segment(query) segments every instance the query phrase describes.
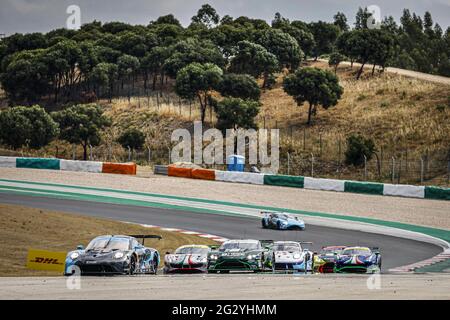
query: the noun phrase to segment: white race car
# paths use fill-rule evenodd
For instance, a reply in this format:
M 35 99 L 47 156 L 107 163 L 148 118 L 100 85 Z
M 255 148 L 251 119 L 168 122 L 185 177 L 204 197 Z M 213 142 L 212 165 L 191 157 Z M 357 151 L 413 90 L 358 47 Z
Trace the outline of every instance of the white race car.
M 270 268 L 273 272 L 278 271 L 290 271 L 303 272 L 305 273 L 313 271 L 313 260 L 314 254 L 312 251 L 302 248 L 301 242 L 287 241 L 275 241 L 266 255 L 264 264 L 266 268 Z

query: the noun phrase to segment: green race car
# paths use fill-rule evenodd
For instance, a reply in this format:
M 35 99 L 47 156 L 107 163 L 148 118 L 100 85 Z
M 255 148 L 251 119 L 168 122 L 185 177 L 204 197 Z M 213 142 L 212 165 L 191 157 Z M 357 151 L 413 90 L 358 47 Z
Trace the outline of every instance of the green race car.
M 225 242 L 216 250 L 209 253 L 208 258 L 208 273 L 215 273 L 219 272 L 223 273 L 227 273 L 230 271 L 249 271 L 258 272 L 263 271 L 263 266 L 264 254 L 266 254 L 268 250 L 264 247 L 265 243 L 263 241 L 255 240 L 230 240 Z

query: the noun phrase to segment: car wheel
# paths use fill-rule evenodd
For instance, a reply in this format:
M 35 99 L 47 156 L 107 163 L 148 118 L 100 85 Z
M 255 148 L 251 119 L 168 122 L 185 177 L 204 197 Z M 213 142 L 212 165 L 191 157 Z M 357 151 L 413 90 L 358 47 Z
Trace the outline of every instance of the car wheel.
M 156 275 L 158 271 L 158 266 L 156 258 L 154 261 L 153 259 L 152 266 L 152 274 Z
M 136 259 L 134 255 L 132 255 L 130 259 L 129 271 L 129 275 L 133 275 L 135 273 L 136 269 Z
M 275 261 L 275 255 L 273 255 L 272 260 L 272 264 L 271 262 L 272 266 L 272 272 L 275 273 L 276 272 Z
M 280 230 L 281 230 L 281 222 L 279 221 L 277 221 L 277 229 Z
M 268 227 L 267 223 L 265 219 L 262 219 L 262 228 L 266 229 Z
M 224 270 L 220 271 L 221 275 L 222 273 L 227 274 L 231 272 L 228 270 Z
M 209 270 L 207 271 L 208 273 L 217 274 L 218 271 L 216 270 Z

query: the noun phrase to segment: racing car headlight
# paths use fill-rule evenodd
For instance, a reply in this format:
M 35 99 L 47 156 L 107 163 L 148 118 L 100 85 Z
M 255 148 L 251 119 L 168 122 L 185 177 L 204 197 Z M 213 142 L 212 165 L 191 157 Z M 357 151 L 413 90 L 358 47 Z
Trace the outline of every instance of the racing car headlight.
M 218 258 L 218 256 L 216 255 L 211 255 L 210 258 L 212 260 L 217 260 Z
M 294 254 L 293 257 L 295 259 L 300 259 L 301 255 L 300 257 L 300 254 Z
M 123 252 L 117 252 L 114 254 L 114 258 L 119 259 L 123 257 L 124 256 Z
M 79 257 L 79 253 L 77 252 L 73 252 L 70 256 L 71 259 L 74 260 L 78 258 Z

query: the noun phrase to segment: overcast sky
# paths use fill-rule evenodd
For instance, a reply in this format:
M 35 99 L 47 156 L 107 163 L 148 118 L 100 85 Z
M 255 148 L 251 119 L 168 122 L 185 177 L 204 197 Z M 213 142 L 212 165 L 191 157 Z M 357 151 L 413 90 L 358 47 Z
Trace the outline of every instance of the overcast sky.
M 255 18 L 261 18 L 271 22 L 275 12 L 279 11 L 284 16 L 292 20 L 315 21 L 320 20 L 331 21 L 334 14 L 338 11 L 344 12 L 352 24 L 355 14 L 359 6 L 364 7 L 376 4 L 381 10 L 381 17 L 391 15 L 398 20 L 404 8 L 408 8 L 412 11 L 422 16 L 426 10 L 430 11 L 435 22 L 438 22 L 445 31 L 450 24 L 450 0 L 417 0 L 413 1 L 399 0 L 373 0 L 369 1 L 343 0 L 217 0 L 210 1 L 200 0 L 44 0 L 0 0 L 0 33 L 11 34 L 17 32 L 23 33 L 36 31 L 45 32 L 55 28 L 65 27 L 67 17 L 66 8 L 72 4 L 80 5 L 82 24 L 94 20 L 109 21 L 121 21 L 133 24 L 146 24 L 162 15 L 173 13 L 185 25 L 189 24 L 191 18 L 202 4 L 209 3 L 215 8 L 221 16 L 226 14 L 236 17 L 243 15 Z

